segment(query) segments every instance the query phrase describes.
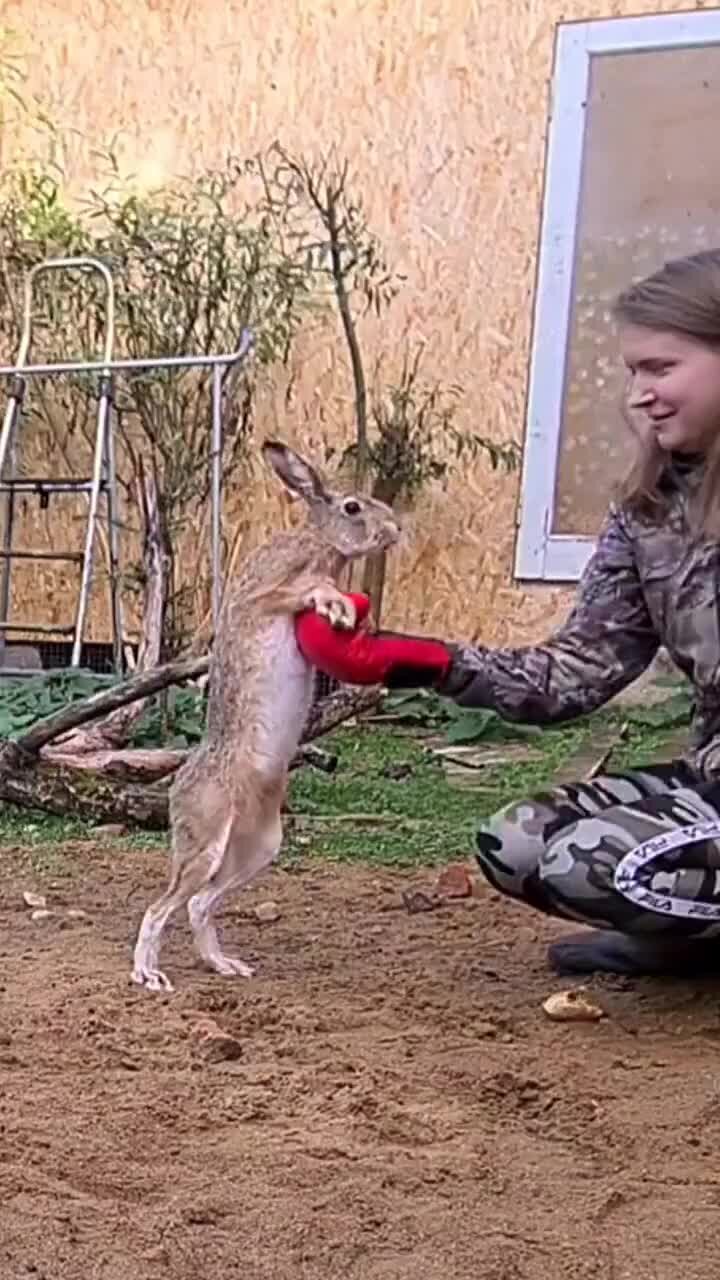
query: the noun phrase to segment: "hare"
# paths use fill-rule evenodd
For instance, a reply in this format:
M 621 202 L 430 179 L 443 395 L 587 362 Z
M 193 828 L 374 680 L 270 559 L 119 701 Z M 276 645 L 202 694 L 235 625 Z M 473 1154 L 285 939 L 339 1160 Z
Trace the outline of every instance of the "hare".
M 295 643 L 294 614 L 313 607 L 336 626 L 352 629 L 356 622 L 354 606 L 336 587 L 337 575 L 348 560 L 393 546 L 401 533 L 391 508 L 371 498 L 328 491 L 315 469 L 292 449 L 268 439 L 261 451 L 293 497 L 305 500 L 310 518 L 300 531 L 279 534 L 253 553 L 226 589 L 211 657 L 206 738 L 179 769 L 170 790 L 171 872 L 167 891 L 147 909 L 141 924 L 134 953 L 133 981 L 155 992 L 174 990 L 159 966 L 160 940 L 173 911 L 186 904 L 197 951 L 205 964 L 220 975 L 251 977 L 254 971 L 243 960 L 223 954 L 212 919 L 226 893 L 245 884 L 270 865 L 279 853 L 282 839 L 281 809 L 284 801 L 290 762 L 298 747 L 312 701 L 314 673 Z

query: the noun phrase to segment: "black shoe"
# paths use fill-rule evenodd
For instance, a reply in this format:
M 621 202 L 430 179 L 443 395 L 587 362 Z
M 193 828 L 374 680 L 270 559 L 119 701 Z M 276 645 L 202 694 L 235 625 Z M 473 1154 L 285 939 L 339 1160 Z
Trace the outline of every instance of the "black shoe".
M 600 972 L 637 977 L 659 975 L 673 977 L 715 977 L 720 975 L 720 937 L 697 939 L 652 938 L 627 935 L 612 931 L 590 931 L 568 937 L 551 945 L 548 950 L 550 966 L 559 974 L 587 974 Z

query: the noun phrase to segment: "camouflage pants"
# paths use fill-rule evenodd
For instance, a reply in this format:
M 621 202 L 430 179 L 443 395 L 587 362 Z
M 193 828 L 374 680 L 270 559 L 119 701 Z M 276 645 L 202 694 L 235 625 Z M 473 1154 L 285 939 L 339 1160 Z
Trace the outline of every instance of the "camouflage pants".
M 552 915 L 630 934 L 670 934 L 681 937 L 720 935 L 720 782 L 703 783 L 682 760 L 625 773 L 601 775 L 590 782 L 561 786 L 507 806 L 478 829 L 476 858 L 483 873 L 495 888 Z

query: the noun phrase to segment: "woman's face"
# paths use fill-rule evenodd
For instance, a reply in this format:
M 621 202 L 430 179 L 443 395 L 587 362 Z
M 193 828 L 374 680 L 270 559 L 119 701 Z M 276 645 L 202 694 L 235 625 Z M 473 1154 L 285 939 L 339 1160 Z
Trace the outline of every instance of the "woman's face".
M 630 375 L 628 406 L 633 415 L 641 415 L 643 428 L 652 433 L 663 450 L 685 453 L 704 453 L 720 432 L 720 349 L 672 331 L 655 330 L 627 324 L 620 331 L 621 354 Z

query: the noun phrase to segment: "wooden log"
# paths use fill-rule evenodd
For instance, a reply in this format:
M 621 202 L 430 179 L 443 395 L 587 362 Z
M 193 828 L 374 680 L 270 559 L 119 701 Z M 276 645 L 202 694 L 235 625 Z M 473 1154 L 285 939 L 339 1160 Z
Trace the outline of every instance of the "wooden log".
M 63 745 L 52 746 L 71 721 L 76 725 L 88 722 L 98 709 L 122 705 L 195 673 L 205 660 L 191 659 L 157 668 L 54 714 L 32 727 L 21 739 L 4 743 L 0 749 L 0 800 L 21 806 L 98 823 L 119 823 L 151 830 L 166 830 L 168 823 L 168 795 L 172 777 L 189 752 L 166 749 L 107 749 L 96 752 L 68 753 Z M 309 742 L 377 704 L 382 695 L 382 688 L 353 688 L 346 687 L 313 705 L 303 736 L 303 744 L 290 765 L 294 769 L 308 762 L 332 772 L 335 762 L 331 754 L 308 746 Z

